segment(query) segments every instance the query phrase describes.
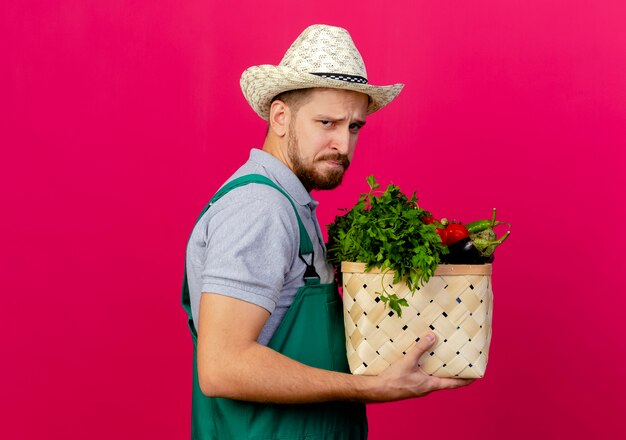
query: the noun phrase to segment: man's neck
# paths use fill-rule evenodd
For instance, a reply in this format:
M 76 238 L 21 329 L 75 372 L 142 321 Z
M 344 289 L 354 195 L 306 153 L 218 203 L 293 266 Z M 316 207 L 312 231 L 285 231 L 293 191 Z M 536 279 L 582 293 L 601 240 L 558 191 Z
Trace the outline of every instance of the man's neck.
M 293 168 L 289 159 L 287 152 L 286 145 L 285 147 L 275 140 L 271 140 L 269 136 L 265 140 L 262 149 L 265 152 L 275 157 L 287 166 L 293 173 Z

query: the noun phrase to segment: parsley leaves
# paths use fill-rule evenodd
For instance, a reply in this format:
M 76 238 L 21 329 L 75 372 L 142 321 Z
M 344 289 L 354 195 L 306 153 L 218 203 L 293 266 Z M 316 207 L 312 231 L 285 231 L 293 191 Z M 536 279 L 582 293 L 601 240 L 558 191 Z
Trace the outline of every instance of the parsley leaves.
M 409 198 L 400 191 L 399 187 L 390 184 L 384 192 L 374 190 L 380 187 L 373 175 L 366 179 L 371 191 L 360 196 L 355 206 L 350 210 L 342 209 L 346 214 L 337 217 L 328 227 L 329 240 L 327 245 L 329 261 L 334 263 L 339 274 L 341 261 L 366 262 L 366 271 L 377 266 L 383 271 L 395 271 L 393 283 L 404 280 L 412 293 L 419 285 L 427 282 L 440 262 L 440 255 L 448 252 L 435 231 L 435 226 L 424 223 L 422 219 L 428 212 L 419 208 L 415 193 Z M 382 292 L 378 292 L 380 299 L 401 317 L 402 311 L 401 306 L 408 306 L 407 301 L 391 294 L 382 285 Z

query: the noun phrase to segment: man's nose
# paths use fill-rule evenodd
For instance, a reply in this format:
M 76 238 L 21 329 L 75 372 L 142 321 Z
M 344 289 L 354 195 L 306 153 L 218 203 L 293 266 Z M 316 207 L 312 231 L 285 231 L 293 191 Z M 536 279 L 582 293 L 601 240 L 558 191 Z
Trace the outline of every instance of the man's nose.
M 348 155 L 350 147 L 351 141 L 351 132 L 347 129 L 345 130 L 338 130 L 334 139 L 334 148 L 340 153 L 344 155 Z

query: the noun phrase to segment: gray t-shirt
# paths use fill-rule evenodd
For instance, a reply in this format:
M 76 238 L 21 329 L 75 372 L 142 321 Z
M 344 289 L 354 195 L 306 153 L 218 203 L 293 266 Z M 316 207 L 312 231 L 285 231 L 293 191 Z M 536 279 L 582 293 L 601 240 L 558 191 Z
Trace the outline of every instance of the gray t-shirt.
M 202 217 L 194 228 L 187 247 L 186 264 L 193 321 L 196 329 L 201 292 L 215 293 L 244 300 L 262 307 L 271 313 L 258 339 L 259 344 L 267 345 L 290 305 L 299 287 L 303 285 L 303 276 L 306 266 L 298 256 L 300 235 L 296 216 L 288 199 L 276 189 L 263 184 L 250 184 L 233 190 L 216 202 Z M 332 266 L 326 260 L 326 250 L 315 212 L 318 202 L 314 200 L 291 170 L 277 158 L 261 150 L 252 149 L 249 160 L 227 180 L 250 174 L 261 174 L 271 179 L 291 196 L 314 247 L 315 267 L 322 283 L 331 283 L 334 277 Z

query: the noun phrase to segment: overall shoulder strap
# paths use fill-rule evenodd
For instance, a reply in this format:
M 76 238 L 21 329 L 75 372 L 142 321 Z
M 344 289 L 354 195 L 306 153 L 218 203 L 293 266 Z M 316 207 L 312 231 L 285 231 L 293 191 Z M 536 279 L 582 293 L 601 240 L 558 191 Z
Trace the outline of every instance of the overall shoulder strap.
M 307 267 L 304 277 L 306 284 L 314 284 L 319 283 L 319 276 L 315 271 L 313 264 L 313 245 L 294 203 L 290 196 L 281 188 L 268 178 L 259 174 L 248 174 L 232 180 L 219 189 L 202 211 L 196 222 L 199 221 L 202 216 L 210 207 L 214 203 L 230 191 L 236 188 L 252 183 L 264 184 L 272 187 L 276 189 L 286 196 L 292 206 L 298 222 L 300 234 L 299 256 L 303 260 Z M 188 326 L 191 332 L 194 343 L 195 345 L 197 338 L 197 333 L 192 318 L 189 288 L 187 278 L 186 265 L 185 268 L 182 292 L 182 304 L 184 309 L 188 315 Z M 310 265 L 304 260 L 303 255 L 311 255 L 311 263 Z
M 230 191 L 236 188 L 252 183 L 263 184 L 274 188 L 283 194 L 288 199 L 292 206 L 297 219 L 300 233 L 300 255 L 307 255 L 313 253 L 313 246 L 310 238 L 299 215 L 296 207 L 292 199 L 288 194 L 288 193 L 267 177 L 259 174 L 248 174 L 232 180 L 226 184 L 214 195 L 206 209 Z

